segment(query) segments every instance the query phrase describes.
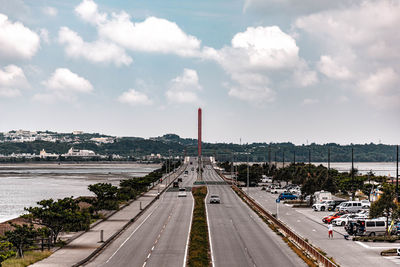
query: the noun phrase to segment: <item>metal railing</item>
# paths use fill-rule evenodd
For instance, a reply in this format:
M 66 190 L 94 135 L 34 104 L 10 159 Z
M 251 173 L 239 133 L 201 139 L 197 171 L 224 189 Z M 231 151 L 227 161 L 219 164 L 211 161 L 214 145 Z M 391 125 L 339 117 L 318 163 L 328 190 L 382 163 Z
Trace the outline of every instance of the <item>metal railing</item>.
M 224 175 L 219 172 L 217 172 L 221 177 L 223 179 L 231 184 L 233 189 L 237 191 L 243 197 L 246 202 L 256 209 L 258 213 L 265 218 L 269 220 L 276 226 L 281 229 L 284 233 L 294 241 L 303 249 L 320 263 L 327 267 L 337 267 L 338 265 L 333 262 L 317 249 L 294 232 L 286 225 L 275 217 L 261 206 L 255 200 L 249 196 L 241 189 L 234 184 L 231 179 L 227 179 Z

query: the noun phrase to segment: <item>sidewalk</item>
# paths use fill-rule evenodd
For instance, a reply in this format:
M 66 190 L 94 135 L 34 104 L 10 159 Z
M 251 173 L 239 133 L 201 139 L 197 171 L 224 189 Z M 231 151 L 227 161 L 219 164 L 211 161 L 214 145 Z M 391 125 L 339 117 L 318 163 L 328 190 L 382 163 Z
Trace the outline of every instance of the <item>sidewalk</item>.
M 278 205 L 279 207 L 279 213 L 278 218 L 298 234 L 304 238 L 308 239 L 310 243 L 320 248 L 327 253 L 329 257 L 333 257 L 336 262 L 341 266 L 356 266 L 361 264 L 365 266 L 395 266 L 400 264 L 399 257 L 384 257 L 380 256 L 380 251 L 391 248 L 397 248 L 398 244 L 394 243 L 372 243 L 354 242 L 350 240 L 345 240 L 343 234 L 345 233 L 342 227 L 334 227 L 334 239 L 328 239 L 327 225 L 322 223 L 321 218 L 329 212 L 315 212 L 310 209 L 294 208 L 290 205 L 281 203 L 279 204 L 275 203 L 276 196 L 256 188 L 250 188 L 250 196 L 258 202 L 262 206 L 271 213 L 276 213 Z
M 89 230 L 90 231 L 85 232 L 68 244 L 55 252 L 47 258 L 30 266 L 41 267 L 49 267 L 47 266 L 56 267 L 72 266 L 83 260 L 87 257 L 103 244 L 100 241 L 100 233 L 103 229 L 103 240 L 105 241 L 118 232 L 132 219 L 139 214 L 141 210 L 140 207 L 143 209 L 153 201 L 156 197 L 166 186 L 166 182 L 170 183 L 184 170 L 185 166 L 184 165 L 174 173 L 171 173 L 169 178 L 166 176 L 162 178 L 163 182 L 156 185 L 150 190 L 137 199 L 114 214 L 107 219 L 99 223 Z

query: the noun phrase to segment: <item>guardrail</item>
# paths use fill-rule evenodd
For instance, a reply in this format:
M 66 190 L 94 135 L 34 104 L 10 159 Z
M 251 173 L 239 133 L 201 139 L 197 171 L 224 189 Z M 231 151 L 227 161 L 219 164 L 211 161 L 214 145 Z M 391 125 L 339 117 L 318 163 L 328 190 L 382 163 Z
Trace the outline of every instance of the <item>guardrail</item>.
M 316 259 L 320 263 L 327 267 L 337 267 L 338 265 L 333 262 L 325 256 L 318 250 L 290 229 L 290 228 L 267 211 L 252 198 L 245 193 L 245 192 L 230 181 L 221 173 L 217 172 L 221 177 L 223 179 L 228 182 L 232 183 L 232 188 L 241 194 L 245 201 L 255 208 L 260 214 L 272 222 L 275 226 L 279 227 L 282 231 L 299 245 L 303 249 L 310 255 Z
M 76 267 L 81 266 L 88 262 L 94 258 L 113 241 L 126 229 L 130 226 L 158 199 L 158 197 L 156 197 L 150 202 L 137 214 L 119 230 L 106 240 L 101 246 L 97 248 L 88 256 L 82 260 L 71 266 Z M 164 177 L 166 178 L 172 176 L 173 178 L 167 186 L 161 191 L 159 195 L 160 195 L 165 192 L 168 188 L 175 180 L 178 176 L 182 174 L 185 169 L 187 164 L 183 164 L 177 170 L 177 171 L 170 173 Z

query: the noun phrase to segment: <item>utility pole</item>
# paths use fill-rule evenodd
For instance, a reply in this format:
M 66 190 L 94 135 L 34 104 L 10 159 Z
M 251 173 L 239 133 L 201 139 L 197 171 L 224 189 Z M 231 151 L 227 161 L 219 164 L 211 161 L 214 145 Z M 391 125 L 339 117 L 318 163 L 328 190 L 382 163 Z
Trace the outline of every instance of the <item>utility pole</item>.
M 399 190 L 398 186 L 399 170 L 399 145 L 397 145 L 396 148 L 396 198 L 398 202 L 399 200 Z
M 328 168 L 327 175 L 327 179 L 329 179 L 330 165 L 330 149 L 328 146 Z
M 308 167 L 309 171 L 309 175 L 311 176 L 311 150 L 309 147 L 309 167 L 308 165 L 309 169 Z
M 247 192 L 249 195 L 249 154 L 247 154 Z
M 352 146 L 352 152 L 351 157 L 352 161 L 351 174 L 352 192 L 352 200 L 354 200 L 355 196 L 354 181 L 354 150 Z
M 234 161 L 233 155 L 234 155 L 232 150 L 231 154 L 232 158 L 231 173 L 231 178 L 233 181 L 233 175 Z
M 271 164 L 271 146 L 269 143 L 268 150 L 268 154 L 269 166 L 269 170 L 270 172 Z

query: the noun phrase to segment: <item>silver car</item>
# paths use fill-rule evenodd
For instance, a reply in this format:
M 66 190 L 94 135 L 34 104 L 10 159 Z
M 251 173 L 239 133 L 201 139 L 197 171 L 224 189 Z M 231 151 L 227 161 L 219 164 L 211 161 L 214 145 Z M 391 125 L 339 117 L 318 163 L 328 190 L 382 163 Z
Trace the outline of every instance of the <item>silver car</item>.
M 210 200 L 210 204 L 215 203 L 213 204 L 218 204 L 220 203 L 220 199 L 218 195 L 211 195 Z

